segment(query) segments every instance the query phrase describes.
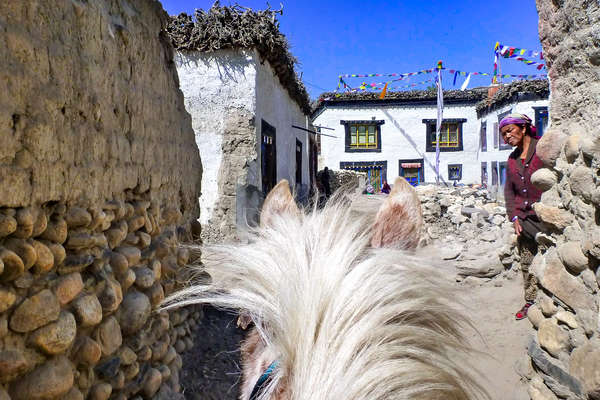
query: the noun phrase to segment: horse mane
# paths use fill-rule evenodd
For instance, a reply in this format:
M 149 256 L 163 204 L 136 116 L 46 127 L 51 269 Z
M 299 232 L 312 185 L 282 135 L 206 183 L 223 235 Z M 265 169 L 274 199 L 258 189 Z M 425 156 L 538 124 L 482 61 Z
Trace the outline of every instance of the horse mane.
M 470 350 L 466 336 L 473 331 L 469 321 L 457 310 L 456 293 L 437 271 L 424 265 L 423 258 L 412 252 L 395 249 L 371 247 L 373 225 L 351 212 L 347 202 L 337 199 L 320 210 L 314 209 L 306 213 L 286 213 L 271 215 L 269 225 L 255 228 L 248 244 L 216 246 L 202 251 L 204 265 L 196 267 L 211 274 L 211 282 L 197 283 L 165 299 L 164 308 L 203 303 L 241 312 L 250 316 L 264 345 L 275 354 L 278 363 L 270 384 L 258 399 L 269 400 L 279 385 L 286 385 L 286 400 L 323 400 L 464 399 L 487 398 L 485 391 L 476 382 L 463 358 Z

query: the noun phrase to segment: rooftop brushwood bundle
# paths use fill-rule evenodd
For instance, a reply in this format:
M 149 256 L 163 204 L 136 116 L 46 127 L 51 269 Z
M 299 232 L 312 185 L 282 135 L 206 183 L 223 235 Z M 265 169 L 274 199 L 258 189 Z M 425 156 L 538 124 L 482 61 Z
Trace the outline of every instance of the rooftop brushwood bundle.
M 295 66 L 299 61 L 290 53 L 288 41 L 280 31 L 276 15 L 283 13 L 283 7 L 279 10 L 273 10 L 270 6 L 265 10 L 253 10 L 236 4 L 231 6 L 221 6 L 217 0 L 208 11 L 197 9 L 193 16 L 183 13 L 171 18 L 166 30 L 175 48 L 181 51 L 196 51 L 207 52 L 226 49 L 256 49 L 262 58 L 267 60 L 290 95 L 306 113 L 310 111 L 309 98 L 306 89 L 295 73 Z
M 409 91 L 388 91 L 385 96 L 385 99 L 381 100 L 379 92 L 369 92 L 365 91 L 361 92 L 328 92 L 321 94 L 318 100 L 313 103 L 313 113 L 319 110 L 325 103 L 329 104 L 342 102 L 342 103 L 355 101 L 378 102 L 392 101 L 409 102 L 436 102 L 437 98 L 437 94 L 435 90 L 411 90 Z M 471 101 L 475 102 L 483 100 L 487 94 L 487 88 L 475 88 L 464 91 L 456 90 L 444 90 L 444 101 Z
M 477 104 L 476 109 L 479 116 L 497 109 L 507 104 L 512 103 L 518 100 L 532 99 L 547 99 L 549 96 L 549 84 L 547 79 L 538 79 L 534 80 L 527 80 L 515 81 L 501 87 L 491 99 L 486 99 Z

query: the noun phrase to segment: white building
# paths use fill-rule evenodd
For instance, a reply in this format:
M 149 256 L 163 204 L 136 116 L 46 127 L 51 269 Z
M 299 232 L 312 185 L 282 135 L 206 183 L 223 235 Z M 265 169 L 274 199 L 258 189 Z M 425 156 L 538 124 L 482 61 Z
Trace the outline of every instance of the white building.
M 374 186 L 379 187 L 385 179 L 392 181 L 397 176 L 403 176 L 413 183 L 436 181 L 435 129 L 437 114 L 436 92 L 430 91 L 411 91 L 407 92 L 388 92 L 385 99 L 380 100 L 377 93 L 359 93 L 327 94 L 323 95 L 313 115 L 313 125 L 335 129 L 326 132 L 336 137 L 321 136 L 320 168 L 327 166 L 332 169 L 351 169 L 367 172 Z M 544 109 L 532 107 L 547 107 L 548 87 L 545 81 L 517 82 L 502 88 L 488 101 L 488 88 L 480 88 L 464 91 L 445 91 L 442 131 L 440 139 L 440 182 L 496 185 L 500 182 L 501 162 L 506 161 L 511 150 L 500 143 L 497 127 L 499 119 L 508 112 L 522 112 L 532 117 L 542 113 Z M 491 177 L 496 171 L 496 178 Z
M 203 167 L 200 221 L 203 229 L 202 236 L 205 241 L 213 241 L 242 236 L 246 227 L 256 223 L 265 194 L 281 179 L 287 179 L 294 190 L 301 195 L 307 195 L 316 171 L 316 142 L 313 135 L 307 132 L 310 128 L 310 107 L 307 93 L 297 78 L 291 62 L 285 58 L 290 56 L 284 48 L 277 54 L 262 54 L 254 48 L 232 48 L 227 42 L 222 49 L 206 52 L 179 48 L 174 56 L 186 107 L 191 116 Z M 284 58 L 282 63 L 273 65 L 270 59 L 280 60 Z M 310 169 L 311 153 L 314 160 Z

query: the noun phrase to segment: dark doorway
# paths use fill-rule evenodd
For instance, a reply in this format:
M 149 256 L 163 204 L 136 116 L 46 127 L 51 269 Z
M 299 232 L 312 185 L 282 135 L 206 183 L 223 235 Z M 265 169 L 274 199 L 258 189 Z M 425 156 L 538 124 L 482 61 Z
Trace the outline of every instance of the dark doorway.
M 262 119 L 261 130 L 261 164 L 262 186 L 262 191 L 265 196 L 276 184 L 277 176 L 276 153 L 276 132 L 275 128 L 263 120 Z
M 318 165 L 318 146 L 316 140 L 310 139 L 309 142 L 310 146 L 309 161 L 309 168 L 310 180 L 309 184 L 311 188 L 315 185 L 316 176 Z
M 296 140 L 296 185 L 301 185 L 302 183 L 302 142 L 297 139 Z

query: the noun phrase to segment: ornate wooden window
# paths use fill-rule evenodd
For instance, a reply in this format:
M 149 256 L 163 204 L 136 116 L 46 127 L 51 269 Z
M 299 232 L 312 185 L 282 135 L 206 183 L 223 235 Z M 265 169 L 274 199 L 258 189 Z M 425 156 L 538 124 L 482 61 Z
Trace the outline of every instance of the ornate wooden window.
M 345 152 L 381 152 L 381 126 L 385 122 L 382 120 L 364 120 L 362 121 L 341 121 L 340 123 L 345 126 Z
M 449 151 L 463 151 L 463 124 L 467 119 L 444 119 L 440 131 L 440 151 L 444 152 Z M 436 151 L 436 144 L 437 140 L 436 129 L 436 119 L 423 119 L 423 121 L 426 125 L 426 152 L 432 152 Z

